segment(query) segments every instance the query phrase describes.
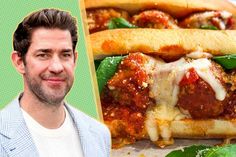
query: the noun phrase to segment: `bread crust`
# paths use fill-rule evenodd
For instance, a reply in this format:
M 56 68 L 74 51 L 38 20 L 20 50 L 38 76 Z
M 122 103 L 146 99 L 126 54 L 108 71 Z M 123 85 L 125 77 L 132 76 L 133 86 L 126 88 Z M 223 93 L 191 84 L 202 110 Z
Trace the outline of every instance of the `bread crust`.
M 157 141 L 153 141 L 158 147 L 162 147 L 162 148 L 168 145 L 172 145 L 174 142 L 173 138 L 199 139 L 222 139 L 226 140 L 227 139 L 231 140 L 232 139 L 236 139 L 236 119 L 204 119 L 200 120 L 192 119 L 184 119 L 180 120 L 166 121 L 170 124 L 168 130 L 169 128 L 170 134 L 171 133 L 168 139 L 163 139 L 160 134 L 159 137 Z M 109 128 L 111 132 L 113 138 L 113 142 L 114 142 L 113 148 L 119 148 L 125 145 L 134 143 L 132 142 L 134 141 L 130 141 L 129 138 L 125 137 L 121 140 L 119 134 L 120 129 L 121 129 L 119 124 L 123 122 L 118 120 L 114 120 L 112 121 L 105 121 L 106 124 Z M 139 137 L 139 141 L 141 139 L 149 139 L 149 136 L 146 130 L 144 128 L 143 136 Z M 160 131 L 161 126 L 158 125 L 156 129 Z
M 171 127 L 172 135 L 173 137 L 182 138 L 229 138 L 236 138 L 236 119 L 226 119 L 228 120 L 220 119 L 206 119 L 200 120 L 186 119 L 184 120 L 180 120 L 176 121 L 176 120 L 171 122 Z
M 95 59 L 99 58 L 103 58 L 104 56 L 119 55 L 126 54 L 134 52 L 142 52 L 142 53 L 158 55 L 164 59 L 168 59 L 172 60 L 194 51 L 201 50 L 215 55 L 236 54 L 236 30 L 226 30 L 218 31 L 212 30 L 190 29 L 166 29 L 162 30 L 156 29 L 145 29 L 123 29 L 107 30 L 95 33 L 90 35 L 92 49 L 94 54 Z
M 226 0 L 121 0 L 117 1 L 105 0 L 85 0 L 85 6 L 87 9 L 94 8 L 109 7 L 122 9 L 126 10 L 131 13 L 135 13 L 141 10 L 147 9 L 151 9 L 155 8 L 165 12 L 168 13 L 174 17 L 179 18 L 185 17 L 186 16 L 194 12 L 204 11 L 209 10 L 225 10 L 230 12 L 235 15 L 236 15 L 236 8 L 233 4 Z

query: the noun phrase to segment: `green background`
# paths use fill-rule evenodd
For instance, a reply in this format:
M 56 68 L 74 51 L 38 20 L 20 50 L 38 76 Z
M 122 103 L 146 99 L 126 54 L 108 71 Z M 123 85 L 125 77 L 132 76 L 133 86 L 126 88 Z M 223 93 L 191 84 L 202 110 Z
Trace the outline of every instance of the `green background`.
M 79 8 L 80 3 L 76 0 L 1 0 L 0 9 L 0 110 L 12 100 L 12 99 L 16 98 L 23 89 L 23 82 L 22 77 L 14 68 L 10 58 L 13 49 L 12 42 L 12 36 L 17 26 L 23 19 L 27 15 L 34 11 L 44 8 L 56 8 L 69 11 L 73 16 L 77 17 L 78 24 L 79 28 L 79 41 L 77 46 L 78 56 L 74 86 L 69 93 L 66 98 L 67 102 L 78 108 L 93 117 L 98 118 L 98 115 L 95 103 L 94 94 L 92 87 L 91 73 L 89 67 L 88 57 L 86 53 L 86 47 L 84 33 L 82 27 L 83 27 L 81 14 Z

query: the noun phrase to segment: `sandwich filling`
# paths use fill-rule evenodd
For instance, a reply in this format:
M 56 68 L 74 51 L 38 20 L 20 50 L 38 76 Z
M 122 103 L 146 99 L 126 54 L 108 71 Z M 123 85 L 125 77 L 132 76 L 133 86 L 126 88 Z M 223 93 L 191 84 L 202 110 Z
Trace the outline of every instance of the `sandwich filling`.
M 110 128 L 113 139 L 113 147 L 117 148 L 125 144 L 133 143 L 137 140 L 145 138 L 149 138 L 155 143 L 160 146 L 164 146 L 173 143 L 172 135 L 170 126 L 172 121 L 176 120 L 191 119 L 208 119 L 215 118 L 219 119 L 236 118 L 236 103 L 233 97 L 236 97 L 235 86 L 235 71 L 230 71 L 226 73 L 222 67 L 208 58 L 210 54 L 203 52 L 194 52 L 176 61 L 167 63 L 159 58 L 155 58 L 141 53 L 132 53 L 127 56 L 121 61 L 115 74 L 107 83 L 101 94 L 101 100 L 104 119 Z
M 232 14 L 226 11 L 206 11 L 202 12 L 194 13 L 187 17 L 180 19 L 176 19 L 167 13 L 156 9 L 153 9 L 141 11 L 135 14 L 131 14 L 124 10 L 112 8 L 97 8 L 93 9 L 87 9 L 87 17 L 89 29 L 90 33 L 101 31 L 109 28 L 109 22 L 114 18 L 122 18 L 134 25 L 141 28 L 169 29 L 187 28 L 210 29 L 216 29 L 220 30 L 231 29 L 235 29 L 235 20 Z

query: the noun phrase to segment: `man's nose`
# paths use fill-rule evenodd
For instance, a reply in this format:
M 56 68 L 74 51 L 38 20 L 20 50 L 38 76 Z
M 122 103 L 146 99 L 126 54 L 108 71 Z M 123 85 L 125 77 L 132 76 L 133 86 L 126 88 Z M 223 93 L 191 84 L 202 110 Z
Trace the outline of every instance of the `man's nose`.
M 61 73 L 62 72 L 64 68 L 62 63 L 59 57 L 55 56 L 51 59 L 50 64 L 48 68 L 50 72 L 55 73 Z

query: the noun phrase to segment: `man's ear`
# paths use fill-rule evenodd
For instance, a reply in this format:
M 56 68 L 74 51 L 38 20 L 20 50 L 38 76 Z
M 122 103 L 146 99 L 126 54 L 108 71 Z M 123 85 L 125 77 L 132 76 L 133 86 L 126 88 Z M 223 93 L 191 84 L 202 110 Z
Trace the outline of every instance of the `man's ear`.
M 78 52 L 76 50 L 74 53 L 74 60 L 75 64 L 78 58 Z
M 22 57 L 19 56 L 17 51 L 13 51 L 11 57 L 13 63 L 16 69 L 19 73 L 24 74 L 25 72 L 25 67 Z

